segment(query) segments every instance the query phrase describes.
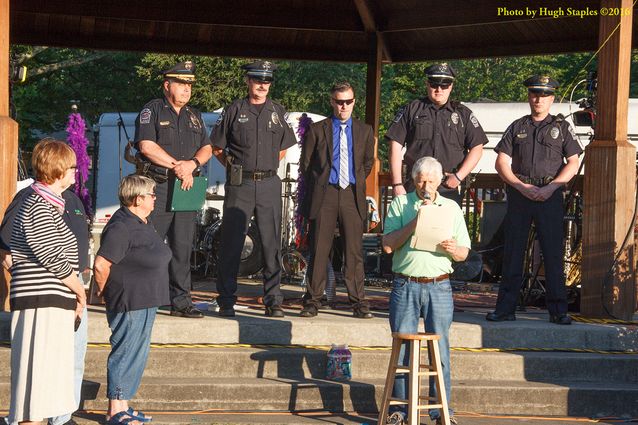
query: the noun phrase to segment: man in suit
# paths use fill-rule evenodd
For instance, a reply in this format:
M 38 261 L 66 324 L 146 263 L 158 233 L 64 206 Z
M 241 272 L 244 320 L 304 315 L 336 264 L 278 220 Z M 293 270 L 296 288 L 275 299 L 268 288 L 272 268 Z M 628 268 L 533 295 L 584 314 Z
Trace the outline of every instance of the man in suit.
M 345 264 L 344 275 L 349 297 L 356 318 L 372 318 L 364 291 L 364 275 L 362 245 L 363 226 L 367 214 L 365 181 L 372 168 L 374 156 L 374 140 L 372 127 L 351 117 L 355 102 L 355 89 L 347 82 L 341 82 L 334 85 L 331 90 L 332 117 L 311 125 L 306 134 L 300 161 L 300 171 L 305 177 L 307 196 L 306 212 L 311 223 L 313 234 L 311 276 L 304 299 L 304 306 L 301 317 L 313 317 L 317 315 L 326 283 L 326 270 L 337 221 L 344 244 Z

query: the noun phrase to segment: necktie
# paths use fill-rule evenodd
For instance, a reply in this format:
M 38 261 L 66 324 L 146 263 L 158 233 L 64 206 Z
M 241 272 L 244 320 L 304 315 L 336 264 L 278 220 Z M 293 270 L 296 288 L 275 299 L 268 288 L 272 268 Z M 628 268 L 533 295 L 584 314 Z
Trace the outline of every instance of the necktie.
M 346 124 L 341 124 L 340 139 L 340 146 L 339 177 L 339 186 L 344 190 L 349 184 L 349 160 L 348 145 L 346 133 Z

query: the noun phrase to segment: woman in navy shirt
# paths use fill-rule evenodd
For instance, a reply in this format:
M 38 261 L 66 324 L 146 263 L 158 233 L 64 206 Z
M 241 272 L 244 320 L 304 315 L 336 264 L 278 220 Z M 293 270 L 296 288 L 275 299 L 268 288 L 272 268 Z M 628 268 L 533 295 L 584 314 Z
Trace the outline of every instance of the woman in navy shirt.
M 143 176 L 133 175 L 124 178 L 120 184 L 119 197 L 122 206 L 114 213 L 102 233 L 101 245 L 96 257 L 94 266 L 95 280 L 100 292 L 105 298 L 108 324 L 112 332 L 110 339 L 111 349 L 107 364 L 107 396 L 109 400 L 106 424 L 137 424 L 149 422 L 151 418 L 129 407 L 128 402 L 135 394 L 139 386 L 149 353 L 151 332 L 158 307 L 170 303 L 168 276 L 166 272 L 171 256 L 171 251 L 147 219 L 155 205 L 155 181 Z

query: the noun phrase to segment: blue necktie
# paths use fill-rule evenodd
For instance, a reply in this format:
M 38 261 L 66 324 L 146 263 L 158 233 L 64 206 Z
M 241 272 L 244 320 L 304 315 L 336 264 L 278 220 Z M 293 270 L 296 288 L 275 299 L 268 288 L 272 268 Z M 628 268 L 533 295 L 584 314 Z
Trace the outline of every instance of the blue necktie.
M 348 145 L 346 133 L 346 124 L 341 124 L 340 139 L 340 146 L 339 177 L 339 186 L 344 190 L 349 184 L 349 160 Z

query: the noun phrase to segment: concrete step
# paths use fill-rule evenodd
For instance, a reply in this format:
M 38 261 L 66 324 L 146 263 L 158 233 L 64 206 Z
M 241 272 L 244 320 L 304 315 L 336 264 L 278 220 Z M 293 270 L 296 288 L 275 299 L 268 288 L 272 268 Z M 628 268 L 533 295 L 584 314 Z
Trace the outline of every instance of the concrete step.
M 143 410 L 183 411 L 219 409 L 237 411 L 290 411 L 327 410 L 331 412 L 375 412 L 379 406 L 383 388 L 383 380 L 352 381 L 345 383 L 308 379 L 219 378 L 215 379 L 193 378 L 180 380 L 161 378 L 145 378 L 132 404 Z M 638 387 L 633 384 L 566 382 L 542 383 L 538 382 L 462 380 L 453 382 L 452 406 L 459 411 L 487 414 L 542 415 L 599 417 L 604 416 L 638 417 Z M 104 379 L 85 378 L 83 409 L 104 409 L 106 405 L 106 383 Z M 9 401 L 9 378 L 1 378 L 0 383 L 0 405 L 7 406 Z
M 263 309 L 238 309 L 236 318 L 221 318 L 209 311 L 204 319 L 188 319 L 172 317 L 165 312 L 160 312 L 154 325 L 152 341 L 158 343 L 216 343 L 326 345 L 334 343 L 346 343 L 352 346 L 388 346 L 392 343 L 387 312 L 375 312 L 375 319 L 364 320 L 352 318 L 351 312 L 340 310 L 321 311 L 319 316 L 310 319 L 298 317 L 298 310 L 286 309 L 286 318 L 278 319 L 264 317 Z M 638 327 L 634 326 L 575 323 L 570 326 L 560 326 L 548 323 L 546 313 L 542 312 L 519 314 L 516 322 L 493 323 L 484 320 L 485 311 L 468 311 L 455 314 L 450 337 L 452 347 L 480 348 L 484 347 L 507 348 L 525 347 L 530 348 L 573 348 L 621 351 L 638 349 Z M 110 335 L 103 308 L 90 306 L 89 341 L 99 343 L 107 343 Z M 0 312 L 0 340 L 10 340 L 10 313 Z
M 153 425 L 242 425 L 246 424 L 257 425 L 307 425 L 317 424 L 356 425 L 376 425 L 377 414 L 346 413 L 340 414 L 318 411 L 300 413 L 256 412 L 210 412 L 206 413 L 196 412 L 191 413 L 165 412 L 146 412 L 153 414 Z M 556 417 L 518 417 L 514 416 L 500 417 L 481 417 L 457 412 L 455 416 L 462 425 L 582 425 L 587 421 L 582 418 Z M 90 425 L 103 423 L 103 412 L 97 413 L 78 412 L 74 418 L 79 425 Z M 421 425 L 429 425 L 434 424 L 424 415 L 421 419 Z M 600 424 L 610 424 L 618 422 L 604 421 L 596 421 Z
M 326 350 L 272 348 L 265 349 L 245 348 L 152 348 L 143 376 L 151 378 L 257 378 L 305 378 L 323 379 L 326 375 Z M 582 353 L 542 352 L 519 352 L 509 353 L 452 351 L 452 379 L 488 380 L 493 379 L 523 381 L 553 382 L 557 379 L 578 382 L 601 382 L 632 383 L 638 386 L 638 355 L 609 355 Z M 382 379 L 386 376 L 390 350 L 353 350 L 353 379 Z M 110 350 L 106 348 L 90 348 L 87 353 L 85 376 L 101 377 L 106 376 L 106 361 Z M 0 348 L 0 376 L 10 376 L 10 348 Z

